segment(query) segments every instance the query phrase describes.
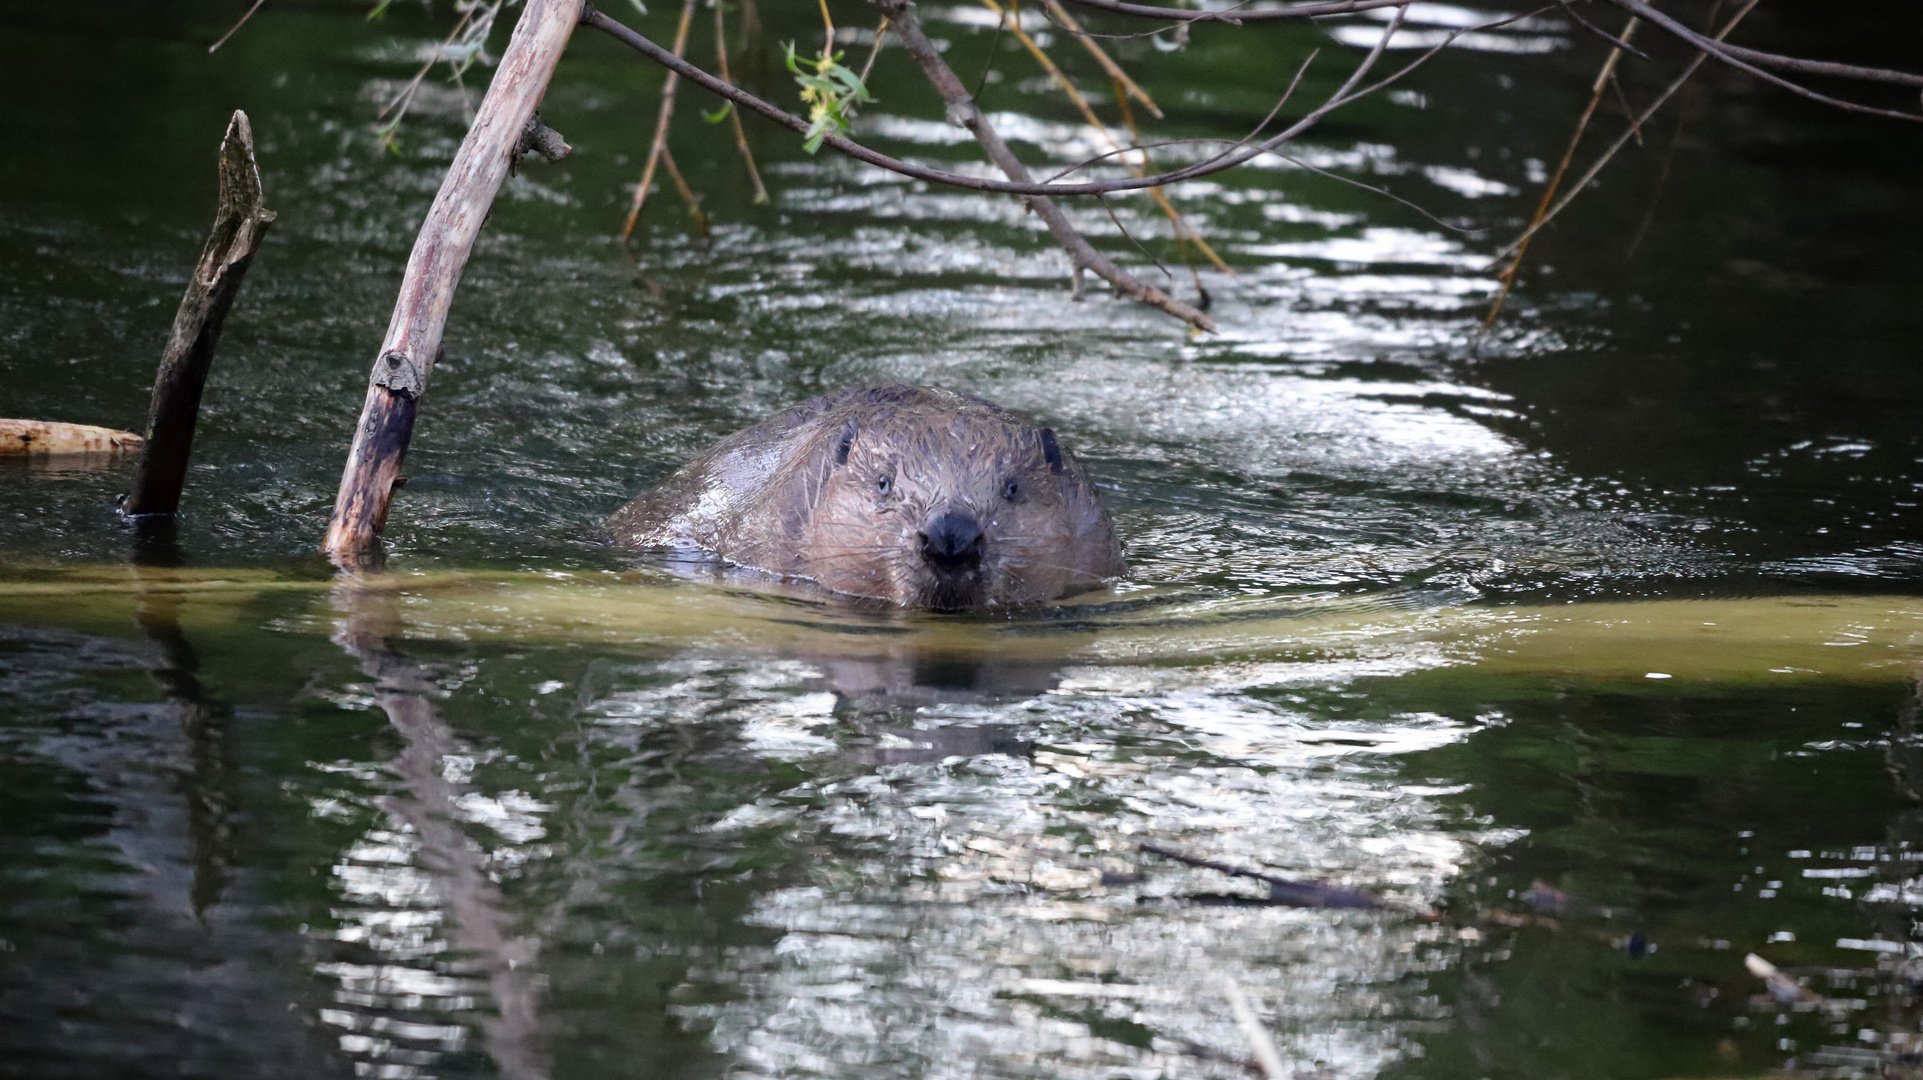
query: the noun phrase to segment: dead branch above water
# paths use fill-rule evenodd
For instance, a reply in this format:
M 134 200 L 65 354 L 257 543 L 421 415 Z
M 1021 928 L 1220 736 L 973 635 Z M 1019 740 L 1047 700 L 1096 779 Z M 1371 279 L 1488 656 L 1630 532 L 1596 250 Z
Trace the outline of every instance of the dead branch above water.
M 963 189 L 1014 195 L 1059 197 L 1097 195 L 1143 190 L 1213 175 L 1268 154 L 1312 128 L 1329 113 L 1395 83 L 1464 34 L 1503 26 L 1554 9 L 1552 5 L 1534 11 L 1457 29 L 1396 72 L 1365 87 L 1359 82 L 1382 56 L 1378 46 L 1338 90 L 1283 131 L 1262 141 L 1252 141 L 1261 129 L 1208 160 L 1166 172 L 1102 181 L 1081 182 L 993 180 L 917 165 L 889 156 L 835 133 L 824 136 L 821 144 L 851 158 L 903 176 Z M 726 100 L 805 136 L 810 122 L 712 75 L 589 5 L 581 21 L 600 30 L 653 61 Z M 1109 152 L 1072 166 L 1056 174 L 1061 177 L 1121 154 Z M 1177 140 L 1159 146 L 1215 140 Z M 1414 0 L 1397 0 L 1392 6 L 1402 7 Z

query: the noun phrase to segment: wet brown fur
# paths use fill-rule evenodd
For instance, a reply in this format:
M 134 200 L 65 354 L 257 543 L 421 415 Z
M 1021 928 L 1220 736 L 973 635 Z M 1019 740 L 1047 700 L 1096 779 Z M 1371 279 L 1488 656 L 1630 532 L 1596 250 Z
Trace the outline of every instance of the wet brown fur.
M 1097 586 L 1125 570 L 1114 528 L 1083 468 L 1046 429 L 1035 429 L 983 399 L 931 388 L 893 385 L 852 389 L 792 407 L 770 420 L 728 437 L 610 517 L 606 527 L 616 542 L 635 547 L 699 547 L 742 566 L 819 583 L 834 591 L 919 608 L 954 610 L 1039 602 Z M 936 566 L 922 554 L 928 533 L 945 513 L 964 515 L 981 529 L 980 563 L 960 572 Z

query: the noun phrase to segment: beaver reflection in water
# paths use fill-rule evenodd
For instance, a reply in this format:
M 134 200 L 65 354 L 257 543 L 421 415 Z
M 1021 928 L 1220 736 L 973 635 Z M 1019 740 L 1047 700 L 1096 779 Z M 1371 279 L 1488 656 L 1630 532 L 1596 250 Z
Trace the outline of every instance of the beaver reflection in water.
M 745 567 L 816 582 L 838 592 L 943 612 L 1041 601 L 1097 586 L 1123 573 L 1124 563 L 1112 523 L 1085 471 L 1049 430 L 1032 428 L 986 400 L 938 389 L 894 385 L 852 389 L 806 402 L 725 439 L 613 515 L 606 526 L 616 541 L 631 546 L 699 547 Z

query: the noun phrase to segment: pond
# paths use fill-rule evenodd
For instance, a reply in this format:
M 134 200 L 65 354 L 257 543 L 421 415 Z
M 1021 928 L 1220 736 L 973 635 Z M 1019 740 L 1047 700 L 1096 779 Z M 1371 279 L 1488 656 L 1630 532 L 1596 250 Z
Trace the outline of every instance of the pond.
M 386 151 L 374 120 L 456 18 L 443 6 L 275 0 L 210 56 L 241 4 L 6 5 L 0 113 L 17 146 L 0 163 L 0 415 L 140 428 L 159 347 L 209 220 L 215 148 L 232 108 L 249 110 L 275 223 L 229 322 L 208 390 L 177 534 L 140 541 L 114 515 L 131 463 L 0 463 L 0 1077 L 1242 1077 L 1260 1074 L 1252 1028 L 1304 1079 L 1874 1075 L 1919 1061 L 1922 862 L 1923 472 L 1920 145 L 1907 125 L 1829 112 L 1710 67 L 1538 241 L 1492 330 L 1493 254 L 1526 223 L 1588 97 L 1603 47 L 1577 23 L 1549 15 L 1465 41 L 1276 158 L 1167 192 L 1234 274 L 1200 263 L 1217 335 L 1098 292 L 1070 300 L 1063 257 L 1016 202 L 914 184 L 749 126 L 773 202 L 758 206 L 714 101 L 684 85 L 672 149 L 712 225 L 705 235 L 665 184 L 651 196 L 631 247 L 615 241 L 652 131 L 661 73 L 584 29 L 543 106 L 576 153 L 510 179 L 466 272 L 387 532 L 390 578 L 342 583 L 317 551 L 372 361 L 413 236 L 487 75 L 430 76 Z M 1100 481 L 1128 548 L 1127 581 L 1038 609 L 959 617 L 866 612 L 806 590 L 604 547 L 596 523 L 715 439 L 813 394 L 893 380 L 981 394 L 1058 431 Z M 1144 137 L 1242 138 L 1314 51 L 1300 94 L 1326 95 L 1383 25 L 1364 17 L 1325 26 L 1219 26 L 1108 43 L 1167 113 Z M 1066 166 L 1102 145 L 984 7 L 925 3 L 921 18 L 1022 156 Z M 964 170 L 985 168 L 900 50 L 882 50 L 856 135 L 891 154 Z M 1102 250 L 1187 300 L 1197 287 L 1158 207 L 1136 195 L 1070 209 Z M 1867 63 L 1900 59 L 1902 35 L 1860 16 L 1762 8 L 1747 42 Z M 816 5 L 766 3 L 741 77 L 792 106 L 777 45 L 819 39 Z M 1654 37 L 1622 70 L 1623 98 L 1648 102 L 1684 59 Z M 1090 59 L 1042 21 L 1034 29 L 1119 132 L 1112 100 Z M 865 59 L 873 13 L 837 3 L 846 48 Z M 1412 34 L 1494 11 L 1419 5 Z M 609 11 L 665 41 L 676 12 Z M 1612 138 L 1624 107 L 1606 95 L 1596 125 Z M 689 55 L 714 55 L 705 7 Z

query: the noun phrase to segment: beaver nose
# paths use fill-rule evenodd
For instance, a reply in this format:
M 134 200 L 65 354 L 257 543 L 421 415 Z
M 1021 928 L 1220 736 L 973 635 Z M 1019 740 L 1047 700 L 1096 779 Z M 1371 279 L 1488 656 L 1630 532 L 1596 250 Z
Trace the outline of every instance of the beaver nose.
M 984 544 L 982 532 L 977 522 L 968 515 L 951 510 L 937 517 L 921 535 L 921 552 L 925 560 L 937 570 L 956 571 L 970 569 L 979 565 L 982 559 Z

